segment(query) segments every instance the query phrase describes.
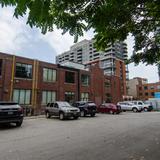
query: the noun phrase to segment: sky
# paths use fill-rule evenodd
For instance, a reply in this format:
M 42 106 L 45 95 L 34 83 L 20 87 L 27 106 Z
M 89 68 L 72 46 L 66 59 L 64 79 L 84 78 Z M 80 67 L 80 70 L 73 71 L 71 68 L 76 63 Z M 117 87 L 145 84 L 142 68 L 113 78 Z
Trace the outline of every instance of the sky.
M 55 63 L 55 59 L 56 55 L 60 54 L 70 49 L 70 46 L 74 44 L 74 40 L 73 37 L 68 34 L 62 35 L 62 31 L 55 28 L 56 29 L 52 32 L 48 32 L 47 34 L 43 35 L 39 29 L 35 28 L 30 28 L 30 26 L 26 25 L 26 17 L 17 19 L 13 16 L 13 8 L 9 7 L 5 8 L 0 8 L 0 52 L 17 55 L 26 57 L 36 59 L 53 63 Z M 148 78 L 149 83 L 150 82 L 156 82 L 159 80 L 158 77 L 158 71 L 156 66 L 145 66 L 144 64 L 140 64 L 137 66 L 133 65 L 135 64 L 130 64 L 129 67 L 129 78 L 138 77 Z M 133 37 L 129 36 L 126 41 L 128 46 L 128 55 L 131 56 L 133 49 Z M 94 32 L 90 31 L 86 33 L 85 32 L 84 36 L 79 38 L 79 42 L 80 41 L 84 39 L 89 39 L 93 38 L 93 33 Z

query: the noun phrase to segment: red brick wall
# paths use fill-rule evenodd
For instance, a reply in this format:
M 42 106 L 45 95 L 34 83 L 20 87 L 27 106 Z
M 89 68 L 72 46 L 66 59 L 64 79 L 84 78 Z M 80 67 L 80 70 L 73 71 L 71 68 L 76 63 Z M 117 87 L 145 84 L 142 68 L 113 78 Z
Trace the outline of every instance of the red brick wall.
M 0 96 L 0 100 L 2 100 L 6 101 L 10 100 L 10 95 L 11 85 L 12 69 L 12 63 L 13 57 L 9 55 L 3 54 L 1 54 L 0 57 L 0 59 L 3 59 L 2 64 L 2 76 L 0 76 L 0 92 L 1 90 Z
M 112 98 L 112 102 L 116 103 L 118 101 L 121 99 L 121 82 L 119 78 L 119 77 L 112 76 L 114 77 L 107 77 L 111 82 L 111 87 L 106 89 L 104 85 L 106 78 L 106 76 L 104 76 L 103 71 L 100 69 L 98 64 L 92 65 L 91 64 L 90 69 L 89 71 L 83 70 L 78 70 L 49 63 L 30 59 L 16 56 L 14 65 L 17 62 L 23 63 L 30 64 L 32 65 L 32 69 L 33 75 L 32 79 L 26 79 L 18 78 L 14 77 L 13 86 L 13 90 L 14 88 L 21 89 L 28 89 L 32 90 L 32 98 L 31 102 L 32 107 L 37 111 L 35 112 L 40 112 L 40 111 L 44 106 L 41 105 L 42 101 L 42 91 L 46 90 L 51 91 L 56 91 L 57 100 L 65 100 L 65 92 L 74 92 L 75 94 L 75 101 L 80 100 L 81 96 L 81 93 L 85 92 L 89 93 L 89 99 L 93 101 L 98 105 L 102 103 L 106 100 L 106 93 L 110 93 Z M 12 69 L 13 61 L 13 57 L 14 56 L 1 53 L 0 54 L 0 59 L 3 59 L 3 73 L 1 77 L 0 75 L 0 100 L 4 100 L 9 101 L 10 99 L 11 89 Z M 57 78 L 56 82 L 44 82 L 43 79 L 43 69 L 44 67 L 53 69 L 57 70 Z M 67 71 L 74 72 L 75 74 L 75 82 L 74 84 L 66 83 L 65 80 L 65 72 Z M 82 74 L 86 74 L 90 76 L 90 81 L 89 86 L 83 86 L 81 83 L 81 76 Z M 79 80 L 79 84 L 78 86 L 78 82 Z M 79 89 L 79 94 L 78 92 Z
M 92 100 L 98 105 L 99 105 L 104 102 L 104 79 L 105 81 L 103 71 L 100 69 L 98 64 L 97 64 L 93 66 L 92 65 L 90 69 L 91 75 L 91 100 Z

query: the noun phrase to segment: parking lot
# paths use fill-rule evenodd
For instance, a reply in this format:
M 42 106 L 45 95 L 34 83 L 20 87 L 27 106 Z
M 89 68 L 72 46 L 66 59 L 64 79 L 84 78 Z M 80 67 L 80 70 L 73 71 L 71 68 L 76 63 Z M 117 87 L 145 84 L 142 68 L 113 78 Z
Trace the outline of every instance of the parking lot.
M 90 117 L 80 118 L 77 120 L 69 120 L 61 121 L 57 118 L 46 119 L 44 118 L 29 119 L 25 119 L 23 125 L 19 128 L 7 126 L 0 126 L 0 160 L 70 160 L 117 160 L 159 160 L 160 156 L 160 112 L 145 112 L 139 113 L 125 112 L 119 115 L 99 114 L 95 117 Z

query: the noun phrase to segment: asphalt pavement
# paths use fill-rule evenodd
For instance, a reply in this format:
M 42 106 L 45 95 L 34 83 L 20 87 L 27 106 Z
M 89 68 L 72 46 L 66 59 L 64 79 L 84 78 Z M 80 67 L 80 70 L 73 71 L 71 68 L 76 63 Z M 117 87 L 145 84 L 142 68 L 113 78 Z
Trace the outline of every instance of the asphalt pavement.
M 61 121 L 57 118 L 46 119 L 42 117 L 34 119 L 25 119 L 22 127 L 18 128 L 11 126 L 0 126 L 0 160 L 160 160 L 160 112 L 150 112 L 136 113 L 126 112 L 119 115 L 99 114 L 95 117 L 91 117 L 81 118 L 77 120 L 69 120 Z

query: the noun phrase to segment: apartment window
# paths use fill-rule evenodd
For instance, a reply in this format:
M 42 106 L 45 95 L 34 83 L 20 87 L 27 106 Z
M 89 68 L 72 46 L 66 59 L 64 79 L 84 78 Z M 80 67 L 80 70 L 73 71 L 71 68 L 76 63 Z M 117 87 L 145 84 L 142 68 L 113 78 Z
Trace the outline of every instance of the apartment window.
M 75 73 L 73 72 L 66 71 L 65 74 L 65 82 L 68 83 L 75 83 Z
M 146 86 L 144 86 L 144 90 L 148 90 L 148 87 Z
M 151 96 L 154 96 L 154 92 L 151 92 Z
M 105 87 L 110 87 L 111 83 L 110 84 L 110 80 L 106 80 L 105 85 Z
M 47 68 L 43 68 L 43 81 L 48 82 L 55 82 L 56 80 L 56 70 Z
M 89 101 L 89 93 L 81 93 L 81 101 Z
M 144 94 L 140 93 L 139 92 L 139 96 L 142 96 Z
M 147 93 L 146 91 L 145 96 L 148 96 L 148 92 Z
M 105 96 L 106 94 L 106 98 L 105 102 L 107 103 L 111 103 L 112 98 L 110 93 L 106 93 Z
M 82 74 L 81 77 L 81 81 L 82 85 L 87 86 L 89 85 L 89 75 L 86 75 Z
M 2 74 L 2 59 L 0 59 L 0 77 Z
M 110 93 L 106 93 L 106 97 L 111 97 L 111 94 Z
M 31 80 L 32 76 L 32 65 L 19 63 L 16 63 L 16 71 L 15 76 L 19 78 L 30 78 Z
M 66 101 L 71 103 L 75 101 L 75 93 L 73 92 L 65 92 L 65 101 Z
M 31 90 L 19 89 L 14 89 L 13 92 L 13 101 L 19 103 L 19 104 L 23 104 L 27 105 L 31 103 Z
M 43 91 L 42 94 L 42 104 L 47 104 L 47 103 L 56 101 L 56 92 L 54 91 Z
M 150 89 L 154 89 L 154 86 L 150 86 Z

